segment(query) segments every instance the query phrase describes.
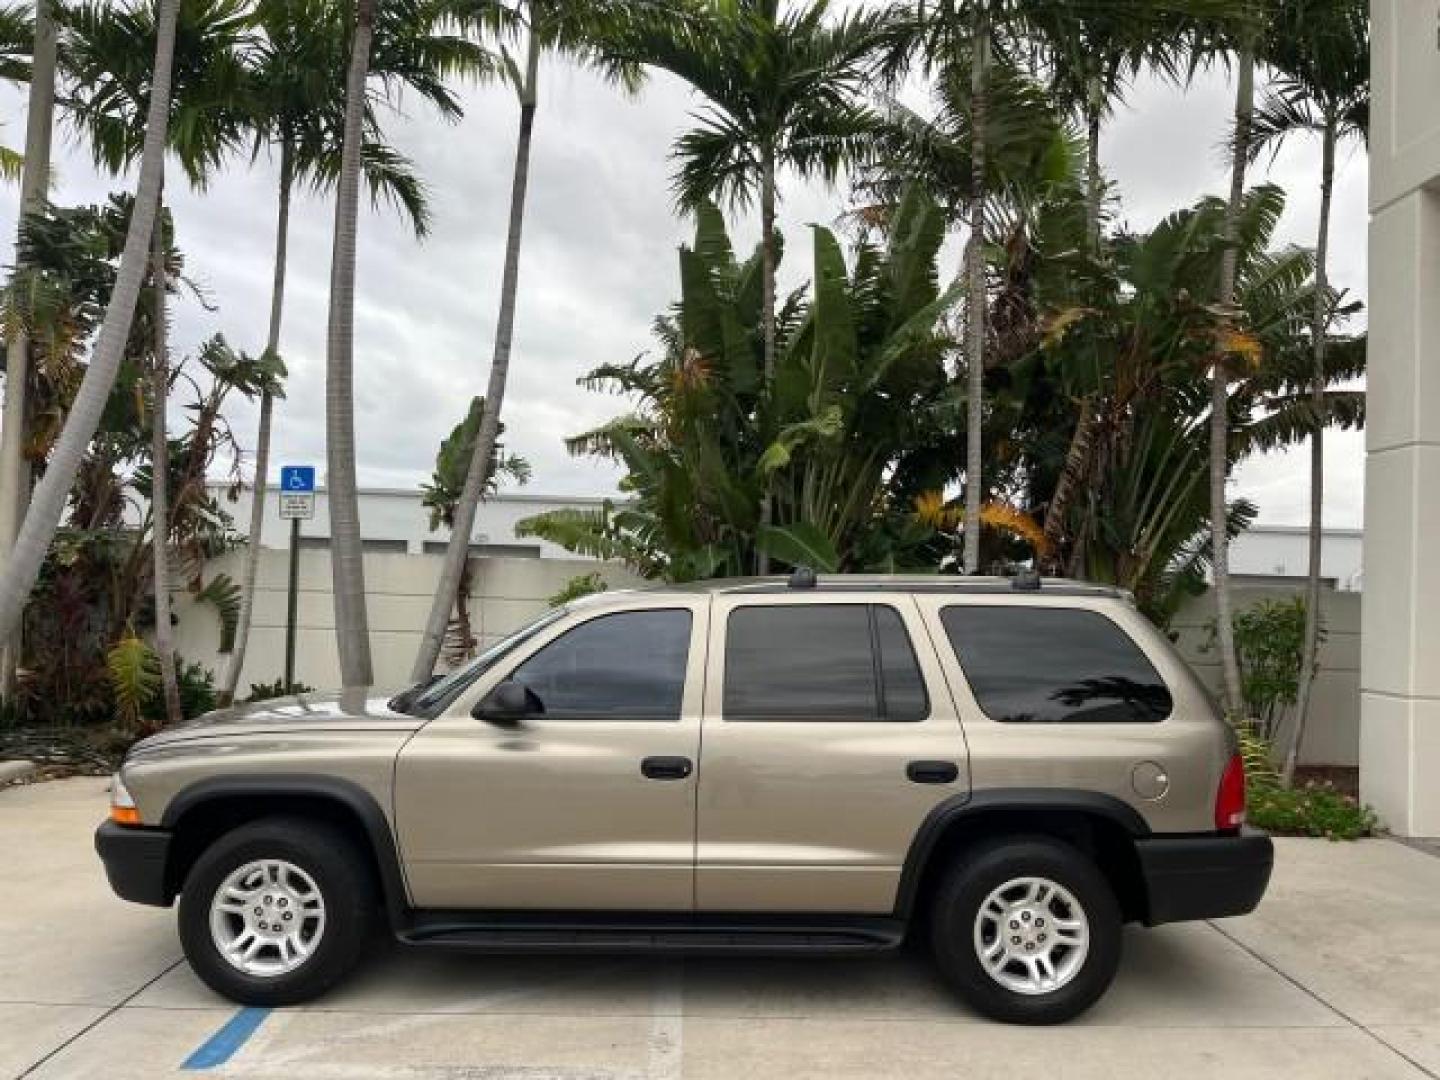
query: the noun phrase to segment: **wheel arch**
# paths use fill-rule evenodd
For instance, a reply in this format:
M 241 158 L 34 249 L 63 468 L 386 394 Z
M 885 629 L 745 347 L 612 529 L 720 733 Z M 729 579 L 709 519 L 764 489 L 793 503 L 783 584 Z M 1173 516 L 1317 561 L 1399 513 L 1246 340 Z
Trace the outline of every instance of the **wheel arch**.
M 322 821 L 345 831 L 370 860 L 391 925 L 398 928 L 404 924 L 409 907 L 407 890 L 391 825 L 375 798 L 360 785 L 342 778 L 307 774 L 279 774 L 271 776 L 213 778 L 195 782 L 178 792 L 165 808 L 161 824 L 173 834 L 165 875 L 165 888 L 170 898 L 177 894 L 196 859 L 216 838 L 248 822 L 280 816 Z
M 907 921 L 926 918 L 928 901 L 942 872 L 972 844 L 1008 834 L 1049 836 L 1074 846 L 1093 858 L 1112 886 L 1125 919 L 1143 921 L 1148 914 L 1148 897 L 1134 840 L 1149 835 L 1149 827 L 1135 809 L 1112 795 L 1084 790 L 1014 788 L 984 790 L 946 800 L 932 809 L 913 839 L 899 878 L 894 914 Z

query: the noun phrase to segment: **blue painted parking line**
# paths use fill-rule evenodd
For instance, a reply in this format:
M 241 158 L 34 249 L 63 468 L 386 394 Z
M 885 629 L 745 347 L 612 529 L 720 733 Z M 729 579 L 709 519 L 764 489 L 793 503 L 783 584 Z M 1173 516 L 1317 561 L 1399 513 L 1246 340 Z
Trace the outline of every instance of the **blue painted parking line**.
M 238 1051 L 260 1026 L 272 1010 L 267 1008 L 246 1007 L 241 1009 L 190 1055 L 182 1065 L 183 1070 L 196 1071 L 209 1069 L 225 1063 Z

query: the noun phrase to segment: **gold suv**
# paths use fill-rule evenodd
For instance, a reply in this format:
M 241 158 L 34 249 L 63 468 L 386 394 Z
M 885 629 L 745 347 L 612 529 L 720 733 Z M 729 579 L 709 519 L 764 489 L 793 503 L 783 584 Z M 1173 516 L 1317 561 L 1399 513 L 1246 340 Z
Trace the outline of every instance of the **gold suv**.
M 96 835 L 112 888 L 126 900 L 179 907 L 179 932 L 190 964 L 211 987 L 243 1004 L 289 1004 L 317 996 L 351 970 L 380 922 L 404 942 L 494 952 L 868 953 L 924 935 L 944 976 L 973 1007 L 1000 1020 L 1043 1024 L 1073 1017 L 1101 996 L 1117 970 L 1123 922 L 1157 923 L 1243 914 L 1258 904 L 1272 869 L 1269 837 L 1244 828 L 1244 774 L 1230 731 L 1189 669 L 1121 592 L 1048 578 L 816 577 L 802 570 L 788 579 L 729 580 L 591 597 L 544 614 L 464 667 L 388 698 L 358 689 L 225 710 L 137 743 L 114 779 L 111 817 Z

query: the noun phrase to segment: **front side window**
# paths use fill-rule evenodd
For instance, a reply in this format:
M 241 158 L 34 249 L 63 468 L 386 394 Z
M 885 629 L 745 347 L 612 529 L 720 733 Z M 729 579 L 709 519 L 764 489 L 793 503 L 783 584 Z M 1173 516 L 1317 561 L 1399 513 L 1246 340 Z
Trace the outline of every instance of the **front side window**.
M 613 613 L 593 618 L 551 642 L 517 667 L 510 677 L 532 689 L 543 703 L 546 719 L 677 720 L 681 712 L 691 629 L 691 613 L 687 608 Z
M 1073 609 L 1008 606 L 958 605 L 942 609 L 941 621 L 965 676 L 981 709 L 994 721 L 1042 723 L 1067 722 L 1151 722 L 1163 720 L 1172 710 L 1171 696 L 1161 677 L 1129 636 L 1111 620 L 1095 612 Z
M 792 720 L 915 721 L 928 716 L 928 698 L 911 643 L 899 613 L 887 605 L 848 604 L 750 605 L 732 610 L 727 623 L 725 663 L 724 715 L 727 720 Z

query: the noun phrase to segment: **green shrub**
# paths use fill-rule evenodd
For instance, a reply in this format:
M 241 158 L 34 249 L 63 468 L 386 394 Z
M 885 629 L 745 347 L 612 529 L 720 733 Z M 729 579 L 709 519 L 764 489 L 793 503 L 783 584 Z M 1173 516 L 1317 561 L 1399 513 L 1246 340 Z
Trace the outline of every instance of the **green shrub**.
M 1237 726 L 1239 750 L 1246 767 L 1247 817 L 1250 824 L 1279 835 L 1322 837 L 1334 840 L 1349 840 L 1371 835 L 1379 824 L 1373 811 L 1328 783 L 1307 783 L 1299 787 L 1285 788 L 1273 763 L 1271 745 L 1258 732 L 1253 724 Z
M 1373 811 L 1328 783 L 1308 783 L 1295 788 L 1252 786 L 1248 792 L 1248 821 L 1257 827 L 1282 835 L 1321 837 L 1333 840 L 1352 840 L 1372 834 L 1378 825 Z
M 176 652 L 174 660 L 182 717 L 186 721 L 195 719 L 217 707 L 214 673 L 198 662 L 187 662 Z M 142 717 L 150 730 L 159 730 L 167 721 L 163 689 L 160 684 L 157 660 L 154 682 L 143 702 Z
M 314 688 L 298 681 L 286 686 L 282 677 L 277 679 L 270 683 L 251 683 L 250 688 L 250 694 L 243 702 L 248 703 L 255 703 L 278 698 L 312 692 Z
M 559 591 L 548 598 L 549 607 L 555 608 L 587 595 L 606 591 L 608 586 L 599 572 L 595 571 L 590 573 L 573 577 Z

